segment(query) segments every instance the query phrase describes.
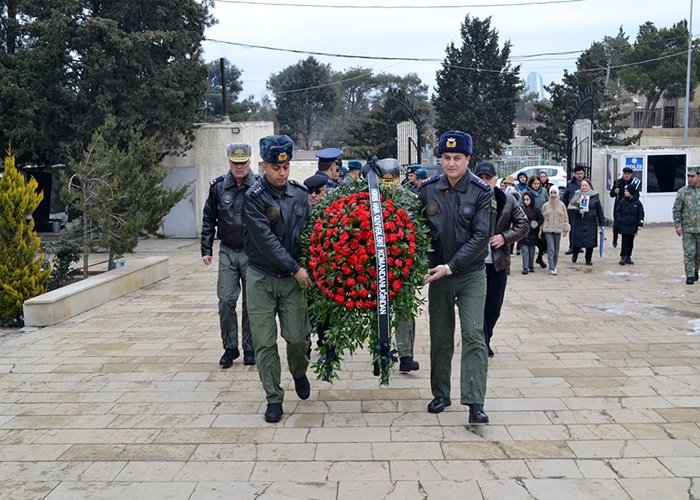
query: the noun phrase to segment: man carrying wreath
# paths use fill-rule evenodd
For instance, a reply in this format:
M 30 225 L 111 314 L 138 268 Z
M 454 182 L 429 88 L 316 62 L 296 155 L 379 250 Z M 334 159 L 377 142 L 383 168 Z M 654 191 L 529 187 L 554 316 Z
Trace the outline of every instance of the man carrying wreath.
M 277 332 L 276 315 L 279 319 L 281 334 L 287 344 L 287 362 L 294 381 L 295 391 L 301 400 L 309 399 L 310 385 L 306 373 L 309 362 L 307 355 L 309 332 L 305 295 L 302 287 L 311 283 L 307 270 L 298 263 L 301 253 L 299 239 L 310 213 L 306 187 L 292 180 L 288 180 L 293 150 L 293 141 L 286 135 L 262 137 L 260 144 L 264 175 L 246 192 L 243 207 L 243 222 L 246 228 L 245 250 L 249 260 L 247 275 L 247 305 L 259 376 L 266 394 L 267 404 L 265 422 L 279 422 L 282 416 L 284 392 L 281 386 L 281 367 L 277 344 Z
M 468 167 L 472 152 L 472 137 L 461 131 L 448 131 L 440 137 L 437 151 L 445 173 L 423 183 L 419 196 L 427 218 L 433 249 L 428 254 L 431 267 L 425 281 L 429 286 L 428 297 L 431 373 L 431 388 L 434 399 L 428 404 L 428 412 L 439 413 L 451 404 L 451 363 L 454 351 L 455 303 L 458 307 L 462 342 L 460 386 L 461 403 L 470 407 L 469 423 L 488 423 L 489 419 L 483 408 L 486 390 L 487 354 L 483 332 L 484 310 L 486 291 L 485 261 L 489 239 L 495 228 L 496 205 L 491 187 L 471 172 Z

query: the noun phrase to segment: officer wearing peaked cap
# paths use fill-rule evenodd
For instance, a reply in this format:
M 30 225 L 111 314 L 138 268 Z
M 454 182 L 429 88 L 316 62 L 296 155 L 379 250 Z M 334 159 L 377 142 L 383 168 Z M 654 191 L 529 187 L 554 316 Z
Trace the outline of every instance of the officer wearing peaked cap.
M 700 167 L 687 167 L 687 185 L 679 189 L 673 206 L 673 217 L 675 229 L 678 236 L 682 237 L 682 242 L 686 280 L 686 284 L 691 285 L 698 281 L 698 273 L 700 269 Z
M 360 178 L 363 165 L 361 161 L 357 160 L 350 160 L 347 165 L 348 171 L 347 175 L 341 180 L 340 185 L 349 185 Z
M 432 241 L 432 250 L 428 255 L 431 267 L 425 281 L 429 284 L 428 298 L 429 317 L 432 401 L 428 405 L 428 412 L 439 413 L 451 404 L 451 364 L 454 351 L 455 303 L 458 308 L 462 343 L 460 385 L 461 403 L 470 407 L 469 423 L 489 423 L 483 408 L 486 390 L 487 354 L 483 331 L 484 309 L 486 292 L 485 261 L 489 239 L 495 228 L 496 206 L 493 193 L 489 185 L 470 172 L 468 166 L 472 152 L 472 139 L 469 134 L 454 130 L 441 135 L 437 149 L 444 173 L 423 183 L 419 196 L 427 218 Z
M 416 194 L 420 191 L 420 187 L 422 182 L 417 177 L 416 173 L 421 167 L 421 165 L 409 165 L 406 169 L 406 186 L 412 193 Z
M 248 260 L 244 250 L 244 226 L 241 217 L 245 192 L 256 182 L 256 177 L 250 170 L 251 145 L 246 143 L 232 143 L 227 146 L 227 152 L 229 171 L 211 182 L 209 194 L 204 206 L 201 236 L 201 254 L 204 265 L 211 265 L 213 258 L 213 245 L 216 234 L 221 241 L 218 254 L 219 262 L 217 286 L 218 306 L 221 335 L 224 351 L 219 363 L 222 368 L 229 368 L 240 355 L 238 336 L 238 320 L 236 310 L 236 304 L 239 296 L 243 291 L 242 306 L 242 347 L 244 355 L 244 365 L 255 365 L 255 357 L 247 311 L 246 290 L 246 276 Z
M 328 179 L 327 184 L 327 189 L 334 189 L 338 184 L 340 180 L 340 169 L 342 166 L 342 157 L 343 153 L 341 149 L 337 148 L 326 148 L 316 152 L 315 155 L 318 159 L 318 169 L 315 175 L 320 175 L 324 176 Z
M 278 333 L 276 319 L 279 318 L 280 332 L 286 343 L 287 361 L 299 399 L 306 400 L 310 394 L 310 385 L 306 373 L 309 362 L 306 352 L 309 342 L 309 324 L 303 287 L 311 283 L 308 273 L 299 263 L 301 252 L 299 237 L 304 228 L 310 212 L 306 187 L 289 179 L 290 164 L 293 154 L 293 141 L 285 135 L 263 137 L 260 141 L 263 175 L 246 193 L 243 208 L 243 222 L 246 226 L 245 249 L 249 259 L 247 297 L 249 317 L 259 376 L 266 394 L 267 406 L 264 419 L 268 422 L 279 422 L 282 416 L 284 392 L 281 386 L 281 364 L 277 344 Z

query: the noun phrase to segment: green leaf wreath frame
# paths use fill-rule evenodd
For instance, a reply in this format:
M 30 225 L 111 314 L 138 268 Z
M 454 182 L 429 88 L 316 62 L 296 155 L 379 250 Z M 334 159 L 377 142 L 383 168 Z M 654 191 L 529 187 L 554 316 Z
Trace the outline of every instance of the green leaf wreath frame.
M 318 379 L 331 382 L 339 378 L 341 363 L 345 356 L 366 345 L 371 349 L 376 374 L 378 368 L 381 385 L 389 384 L 391 366 L 380 364 L 375 349 L 378 339 L 376 302 L 375 257 L 370 217 L 367 181 L 360 179 L 347 186 L 340 187 L 328 193 L 314 209 L 301 239 L 305 252 L 303 263 L 308 269 L 314 284 L 307 291 L 310 313 L 318 324 L 328 323 L 323 344 L 317 350 L 320 354 L 319 360 L 313 367 Z M 428 229 L 417 197 L 399 185 L 381 185 L 381 193 L 388 257 L 392 333 L 396 331 L 399 317 L 415 318 L 424 300 L 417 295 L 428 269 L 427 252 L 431 249 Z M 395 334 L 391 343 L 395 346 Z

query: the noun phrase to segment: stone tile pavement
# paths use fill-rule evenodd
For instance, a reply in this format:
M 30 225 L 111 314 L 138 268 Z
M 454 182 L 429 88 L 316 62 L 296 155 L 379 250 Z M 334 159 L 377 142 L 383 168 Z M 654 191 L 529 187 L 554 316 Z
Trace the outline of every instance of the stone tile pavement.
M 0 499 L 122 498 L 214 499 L 218 498 L 385 499 L 536 499 L 700 498 L 700 285 L 688 286 L 683 282 L 680 243 L 670 227 L 644 228 L 637 242 L 633 266 L 619 266 L 611 246 L 604 261 L 594 257 L 594 266 L 574 265 L 562 254 L 558 276 L 520 274 L 519 261 L 514 261 L 503 313 L 494 338 L 495 357 L 490 361 L 487 408 L 492 424 L 470 427 L 464 407 L 454 405 L 438 416 L 425 412 L 430 397 L 426 314 L 418 319 L 417 357 L 422 370 L 407 375 L 396 373 L 389 388 L 378 388 L 366 351 L 347 361 L 340 380 L 332 385 L 313 380 L 311 400 L 298 402 L 288 373 L 282 377 L 287 390 L 283 422 L 271 426 L 263 421 L 264 399 L 255 369 L 238 363 L 228 370 L 219 369 L 220 346 L 215 293 L 216 266 L 203 267 L 195 240 L 144 241 L 139 252 L 171 255 L 171 278 L 54 326 L 0 338 Z M 455 363 L 453 387 L 458 387 L 458 369 Z

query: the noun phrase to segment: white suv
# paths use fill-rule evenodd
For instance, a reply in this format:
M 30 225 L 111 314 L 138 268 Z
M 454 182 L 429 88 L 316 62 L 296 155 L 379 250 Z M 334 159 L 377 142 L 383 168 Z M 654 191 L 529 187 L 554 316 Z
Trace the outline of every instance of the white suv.
M 516 171 L 511 174 L 516 183 L 517 183 L 518 174 L 525 173 L 528 178 L 532 175 L 538 175 L 542 170 L 546 172 L 550 182 L 559 188 L 564 189 L 568 181 L 567 178 L 566 171 L 562 166 L 544 165 L 534 166 L 524 167 Z

